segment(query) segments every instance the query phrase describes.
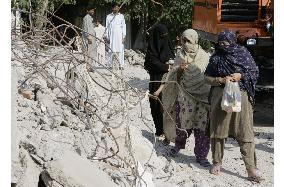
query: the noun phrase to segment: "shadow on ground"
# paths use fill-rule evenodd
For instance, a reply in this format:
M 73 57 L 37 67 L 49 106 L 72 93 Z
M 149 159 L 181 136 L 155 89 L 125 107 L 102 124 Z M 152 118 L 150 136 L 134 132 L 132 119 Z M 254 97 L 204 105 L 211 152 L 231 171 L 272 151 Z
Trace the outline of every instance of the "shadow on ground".
M 174 148 L 175 147 L 171 145 L 165 146 L 162 143 L 162 142 L 161 138 L 156 138 L 156 141 L 155 148 L 157 156 L 162 156 L 166 158 L 169 162 L 172 160 L 176 163 L 184 164 L 191 168 L 193 166 L 200 169 L 201 170 L 205 170 L 209 172 L 210 167 L 204 167 L 198 164 L 195 160 L 195 156 L 191 155 L 186 155 L 180 152 L 174 157 L 170 155 L 170 149 Z M 155 140 L 153 135 L 154 134 L 145 130 L 142 130 L 142 135 L 146 138 L 153 144 L 154 144 Z M 246 179 L 246 177 L 239 175 L 239 174 L 229 170 L 223 168 L 222 167 L 221 172 L 234 176 L 235 176 L 239 178 Z M 194 154 L 192 149 L 192 153 L 190 154 Z
M 149 81 L 149 79 L 142 80 L 138 78 L 134 77 L 136 78 L 132 79 L 129 81 L 128 82 L 131 86 L 140 90 L 141 90 L 145 91 L 149 89 L 148 87 Z
M 257 92 L 255 98 L 256 101 L 254 113 L 254 126 L 265 127 L 273 127 L 274 125 L 274 93 L 272 92 L 267 92 L 261 91 L 263 92 Z

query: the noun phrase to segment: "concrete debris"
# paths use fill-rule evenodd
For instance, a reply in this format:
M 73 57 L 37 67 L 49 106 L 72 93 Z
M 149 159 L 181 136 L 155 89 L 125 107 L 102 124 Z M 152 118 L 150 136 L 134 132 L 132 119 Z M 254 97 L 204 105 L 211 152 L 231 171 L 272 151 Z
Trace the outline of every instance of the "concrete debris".
M 80 157 L 79 155 L 70 151 L 65 151 L 60 159 L 48 162 L 45 167 L 46 167 L 45 171 L 42 173 L 43 179 L 47 187 L 53 187 L 59 184 L 63 187 L 86 187 L 101 186 L 114 187 L 118 185 L 110 181 L 110 177 L 105 173 L 99 169 L 96 165 L 85 158 Z
M 142 166 L 140 162 L 138 162 L 138 172 L 141 178 L 136 179 L 136 187 L 155 187 L 154 182 L 153 184 L 152 177 L 153 177 L 151 173 L 147 172 L 144 172 L 145 169 Z
M 39 176 L 41 172 L 41 168 L 35 163 L 29 154 L 29 152 L 24 149 L 21 149 L 20 152 L 20 159 L 21 165 L 23 169 L 23 174 L 17 184 L 17 187 L 38 187 Z
M 131 49 L 129 50 L 125 50 L 125 58 L 126 62 L 127 62 L 131 65 L 137 65 L 144 66 L 144 63 L 145 55 L 139 51 L 135 51 Z
M 34 97 L 33 92 L 31 91 L 26 91 L 28 90 L 24 91 L 21 91 L 21 94 L 24 98 L 32 100 Z

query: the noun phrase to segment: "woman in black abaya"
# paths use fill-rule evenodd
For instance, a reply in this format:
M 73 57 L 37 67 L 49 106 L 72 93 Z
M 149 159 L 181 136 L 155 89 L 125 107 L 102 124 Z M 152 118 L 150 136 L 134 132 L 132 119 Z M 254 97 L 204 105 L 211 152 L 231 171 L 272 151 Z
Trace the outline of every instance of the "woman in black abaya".
M 169 38 L 168 33 L 168 28 L 164 25 L 159 23 L 154 27 L 150 31 L 148 42 L 148 46 L 144 66 L 150 75 L 149 91 L 152 95 L 160 86 L 162 82 L 153 82 L 156 81 L 161 81 L 164 74 L 168 72 L 170 66 L 166 63 L 171 59 L 174 59 L 174 51 Z M 158 100 L 149 97 L 151 112 L 156 129 L 156 135 L 159 136 L 163 134 L 163 111 L 162 106 Z M 162 100 L 162 94 L 160 94 L 158 99 Z

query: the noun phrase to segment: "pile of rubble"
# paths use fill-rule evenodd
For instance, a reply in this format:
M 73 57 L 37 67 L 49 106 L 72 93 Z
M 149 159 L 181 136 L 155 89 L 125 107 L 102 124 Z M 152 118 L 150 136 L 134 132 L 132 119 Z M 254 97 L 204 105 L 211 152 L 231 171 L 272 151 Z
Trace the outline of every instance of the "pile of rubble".
M 144 138 L 140 130 L 140 126 L 147 126 L 149 132 L 153 133 L 153 123 L 150 114 L 147 94 L 142 90 L 129 83 L 131 78 L 124 75 L 122 71 L 103 69 L 92 72 L 87 71 L 86 62 L 87 55 L 80 51 L 74 51 L 71 47 L 56 40 L 56 36 L 58 28 L 49 28 L 51 30 L 27 32 L 19 36 L 12 36 L 12 70 L 15 80 L 13 85 L 16 102 L 14 109 L 15 124 L 12 129 L 13 149 L 12 153 L 17 158 L 13 160 L 12 180 L 19 186 L 26 186 L 30 187 L 37 186 L 42 182 L 46 186 L 128 186 L 141 186 L 152 183 L 151 175 L 146 171 L 148 165 L 160 163 L 151 142 Z M 126 57 L 130 66 L 143 63 L 143 55 L 128 50 Z M 66 35 L 60 35 L 61 40 L 64 41 Z M 69 25 L 69 29 L 75 29 L 74 25 Z M 49 45 L 53 42 L 57 45 Z M 140 61 L 135 62 L 136 58 Z
M 125 50 L 125 60 L 128 64 L 136 66 L 134 65 L 137 65 L 144 66 L 145 54 L 143 54 L 143 53 L 139 51 L 135 51 L 131 49 L 129 50 Z
M 97 166 L 101 166 L 105 172 L 110 174 L 109 180 L 118 183 L 122 182 L 128 184 L 136 179 L 136 173 L 135 169 L 137 164 L 135 157 L 135 152 L 131 146 L 132 136 L 130 131 L 136 130 L 130 127 L 130 115 L 129 117 L 130 110 L 141 110 L 139 103 L 144 96 L 136 93 L 129 86 L 126 95 L 125 91 L 126 87 L 122 85 L 119 89 L 115 85 L 124 81 L 115 79 L 112 83 L 106 82 L 111 78 L 111 74 L 106 72 L 96 73 L 90 73 L 86 71 L 85 64 L 73 64 L 69 61 L 70 54 L 62 52 L 60 47 L 49 49 L 44 52 L 38 52 L 34 53 L 24 42 L 14 41 L 12 48 L 12 68 L 15 72 L 13 76 L 18 78 L 16 86 L 19 91 L 16 96 L 17 98 L 17 129 L 16 129 L 20 147 L 21 166 L 23 171 L 17 178 L 21 179 L 18 184 L 24 186 L 36 186 L 40 175 L 47 186 L 68 186 L 67 183 L 73 183 L 67 179 L 72 176 L 61 176 L 65 174 L 64 167 L 77 162 L 81 159 L 85 159 L 84 163 L 94 170 Z M 74 177 L 85 172 L 73 165 L 76 170 Z M 85 178 L 95 179 L 92 171 L 92 177 L 86 175 Z M 70 163 L 64 161 L 65 156 L 69 158 Z M 95 79 L 100 85 L 91 80 Z M 70 156 L 70 151 L 72 151 L 73 156 Z M 79 60 L 81 55 L 77 55 Z M 63 174 L 58 176 L 58 172 Z M 35 184 L 30 184 L 32 180 Z M 98 180 L 96 184 L 100 184 Z

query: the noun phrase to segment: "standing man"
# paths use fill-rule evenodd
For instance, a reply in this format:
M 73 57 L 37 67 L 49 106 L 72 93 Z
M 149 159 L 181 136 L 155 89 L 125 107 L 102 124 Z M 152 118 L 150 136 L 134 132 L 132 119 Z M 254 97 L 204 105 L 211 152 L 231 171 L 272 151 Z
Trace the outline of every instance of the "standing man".
M 100 20 L 96 20 L 96 27 L 94 29 L 96 34 L 97 40 L 97 53 L 98 57 L 97 57 L 99 62 L 103 64 L 105 64 L 105 44 L 103 40 L 104 35 L 105 31 L 105 27 L 101 24 L 103 22 Z
M 18 10 L 16 10 L 15 13 L 15 18 L 16 16 L 15 22 L 16 20 L 15 26 L 16 30 L 16 34 L 18 37 L 21 33 L 21 12 Z M 20 4 L 16 3 L 16 8 L 19 9 L 19 5 Z
M 11 31 L 13 32 L 12 35 L 19 36 L 21 33 L 21 12 L 17 9 L 19 9 L 19 6 L 17 2 L 15 6 L 15 7 L 17 10 L 11 12 L 12 21 L 11 22 Z
M 88 6 L 87 9 L 87 13 L 85 17 L 83 19 L 83 40 L 85 53 L 87 57 L 86 56 L 87 64 L 87 69 L 90 71 L 92 71 L 94 66 L 97 64 L 94 62 L 97 58 L 97 53 L 96 36 L 93 23 L 93 17 L 95 13 L 95 8 Z
M 115 56 L 118 58 L 120 69 L 123 69 L 124 63 L 124 45 L 126 33 L 126 26 L 125 22 L 124 15 L 119 13 L 119 11 L 120 7 L 118 3 L 112 3 L 112 13 L 107 16 L 106 21 L 106 39 L 109 41 L 110 45 L 109 53 L 110 55 L 110 64 L 112 67 Z

